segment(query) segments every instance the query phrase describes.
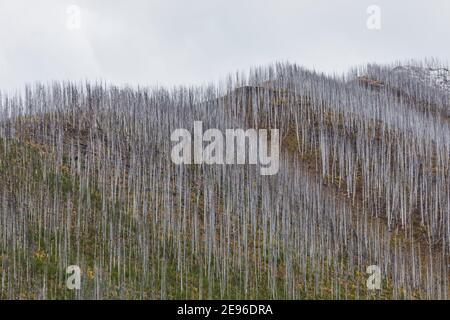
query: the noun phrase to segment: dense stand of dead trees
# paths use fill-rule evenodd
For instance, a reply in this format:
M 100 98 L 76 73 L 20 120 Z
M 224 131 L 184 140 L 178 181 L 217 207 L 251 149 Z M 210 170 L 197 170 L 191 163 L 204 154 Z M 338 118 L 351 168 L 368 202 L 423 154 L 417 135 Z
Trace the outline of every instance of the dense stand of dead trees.
M 27 87 L 21 95 L 1 96 L 0 104 L 0 298 L 290 298 L 400 298 L 449 299 L 450 197 L 450 151 L 449 92 L 423 83 L 403 72 L 393 73 L 394 66 L 369 65 L 341 78 L 327 77 L 290 64 L 277 64 L 269 67 L 254 69 L 247 75 L 235 75 L 215 87 L 163 89 L 122 88 L 100 84 L 57 83 Z M 260 176 L 257 166 L 175 165 L 171 162 L 171 131 L 180 128 L 190 128 L 197 119 L 212 128 L 279 128 L 282 134 L 282 164 L 276 176 Z M 66 267 L 78 264 L 83 272 L 81 289 L 73 291 L 66 289 Z M 377 291 L 368 291 L 366 267 L 377 264 L 382 270 L 382 289 Z

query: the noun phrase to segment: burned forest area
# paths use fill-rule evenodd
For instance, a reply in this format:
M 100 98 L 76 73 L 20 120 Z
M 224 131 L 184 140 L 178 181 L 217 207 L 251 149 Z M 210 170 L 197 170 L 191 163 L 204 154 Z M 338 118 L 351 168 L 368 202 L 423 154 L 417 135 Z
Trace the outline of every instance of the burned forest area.
M 98 82 L 61 82 L 35 83 L 14 94 L 2 93 L 0 97 L 0 293 L 0 299 L 450 299 L 450 71 L 436 60 L 387 65 L 371 64 L 354 68 L 341 76 L 329 76 L 289 63 L 277 63 L 234 74 L 214 85 L 171 88 L 120 86 Z M 175 164 L 171 159 L 173 131 L 182 127 L 191 132 L 196 121 L 202 121 L 203 129 L 279 129 L 279 170 L 273 175 L 260 175 L 261 164 Z M 68 290 L 66 283 L 68 266 L 78 266 L 81 273 L 79 290 Z M 371 270 L 377 270 L 381 277 L 378 289 L 368 286 Z

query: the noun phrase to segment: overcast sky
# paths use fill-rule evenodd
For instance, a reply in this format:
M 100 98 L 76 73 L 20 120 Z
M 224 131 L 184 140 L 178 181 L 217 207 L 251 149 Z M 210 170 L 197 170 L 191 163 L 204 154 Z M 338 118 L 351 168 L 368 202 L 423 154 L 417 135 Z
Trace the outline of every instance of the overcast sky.
M 42 0 L 38 1 L 0 0 L 0 90 L 10 90 L 34 81 L 99 79 L 120 84 L 164 85 L 199 84 L 217 80 L 236 70 L 247 70 L 252 66 L 268 64 L 275 61 L 291 61 L 324 72 L 342 72 L 351 66 L 369 62 L 389 62 L 400 59 L 436 57 L 448 62 L 450 57 L 450 0 L 371 0 L 131 0 L 124 1 L 90 0 Z M 370 30 L 367 27 L 369 5 L 377 5 L 381 10 L 381 30 Z M 74 4 L 80 11 L 69 9 Z

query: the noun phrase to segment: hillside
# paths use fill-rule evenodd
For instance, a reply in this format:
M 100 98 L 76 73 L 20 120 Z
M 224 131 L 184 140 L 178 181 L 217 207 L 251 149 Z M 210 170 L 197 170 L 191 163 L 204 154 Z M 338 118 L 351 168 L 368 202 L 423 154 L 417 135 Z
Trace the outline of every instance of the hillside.
M 424 63 L 391 66 L 367 65 L 341 78 L 325 76 L 288 63 L 250 70 L 249 75 L 237 75 L 217 86 L 164 89 L 119 87 L 88 83 L 56 83 L 27 87 L 21 96 L 0 96 L 0 236 L 0 298 L 59 299 L 85 298 L 94 299 L 306 299 L 449 299 L 450 276 L 450 91 L 445 67 Z M 281 138 L 281 162 L 278 175 L 262 176 L 257 165 L 175 165 L 171 160 L 171 133 L 178 128 L 192 129 L 194 121 L 203 121 L 204 128 L 279 128 Z M 77 264 L 82 270 L 81 290 L 66 289 L 66 267 Z M 372 265 L 381 267 L 382 281 L 381 290 L 368 290 L 366 269 Z

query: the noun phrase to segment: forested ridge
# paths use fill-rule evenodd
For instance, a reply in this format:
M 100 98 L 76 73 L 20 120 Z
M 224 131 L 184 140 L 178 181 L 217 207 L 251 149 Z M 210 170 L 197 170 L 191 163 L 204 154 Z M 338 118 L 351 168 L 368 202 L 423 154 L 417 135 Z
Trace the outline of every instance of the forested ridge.
M 450 75 L 447 67 L 436 61 L 411 62 L 388 65 L 371 64 L 353 69 L 343 76 L 330 76 L 307 70 L 295 64 L 279 63 L 232 75 L 217 84 L 203 87 L 148 88 L 92 83 L 55 82 L 29 85 L 20 93 L 0 96 L 0 299 L 208 299 L 449 299 L 450 274 Z M 171 131 L 180 128 L 192 128 L 194 121 L 202 121 L 205 128 L 278 128 L 281 136 L 281 162 L 278 175 L 260 176 L 258 165 L 175 165 L 171 160 Z M 69 290 L 66 286 L 66 267 L 77 264 L 82 270 L 81 290 Z M 380 266 L 382 278 L 381 290 L 368 290 L 366 268 L 372 265 Z

